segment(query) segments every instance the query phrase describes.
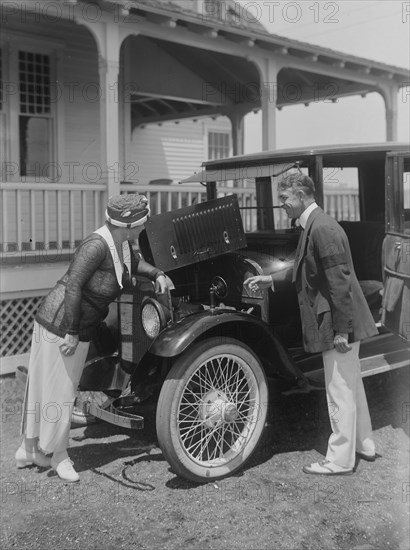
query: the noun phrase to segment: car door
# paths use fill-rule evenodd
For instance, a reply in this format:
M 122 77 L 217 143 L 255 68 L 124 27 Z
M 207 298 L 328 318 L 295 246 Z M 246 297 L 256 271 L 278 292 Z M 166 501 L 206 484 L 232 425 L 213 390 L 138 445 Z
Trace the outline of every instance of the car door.
M 382 324 L 389 330 L 410 342 L 410 153 L 388 153 L 386 162 L 386 235 L 383 245 L 383 278 L 384 286 L 382 306 Z

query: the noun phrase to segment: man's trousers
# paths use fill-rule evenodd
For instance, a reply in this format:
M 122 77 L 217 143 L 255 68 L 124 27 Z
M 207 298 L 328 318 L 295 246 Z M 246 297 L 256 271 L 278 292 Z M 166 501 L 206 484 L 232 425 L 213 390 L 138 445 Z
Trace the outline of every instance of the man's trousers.
M 361 374 L 359 355 L 360 342 L 355 342 L 350 345 L 352 349 L 346 353 L 340 353 L 334 349 L 322 352 L 324 366 L 327 401 L 330 421 L 333 433 L 330 435 L 326 457 L 330 461 L 342 467 L 353 468 L 355 461 L 355 453 L 360 452 L 370 455 L 375 455 L 375 448 L 369 411 Z

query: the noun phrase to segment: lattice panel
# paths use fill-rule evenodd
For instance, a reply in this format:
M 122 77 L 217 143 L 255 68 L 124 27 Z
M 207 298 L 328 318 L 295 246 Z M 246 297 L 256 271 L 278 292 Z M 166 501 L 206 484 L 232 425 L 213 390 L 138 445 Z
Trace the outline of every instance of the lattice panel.
M 42 295 L 38 297 L 28 297 L 19 299 L 5 300 L 1 301 L 0 328 L 1 331 L 0 356 L 10 356 L 28 352 L 30 349 L 34 318 L 35 314 L 42 299 Z

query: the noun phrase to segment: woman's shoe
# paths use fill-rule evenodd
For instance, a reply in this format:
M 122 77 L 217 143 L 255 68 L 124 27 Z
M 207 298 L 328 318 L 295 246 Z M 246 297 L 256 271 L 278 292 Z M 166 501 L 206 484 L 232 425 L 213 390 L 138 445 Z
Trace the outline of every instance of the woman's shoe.
M 51 466 L 51 459 L 39 450 L 29 451 L 20 446 L 15 455 L 16 464 L 17 468 L 23 468 L 30 465 L 34 464 L 40 467 L 46 468 Z
M 75 482 L 79 481 L 80 477 L 73 467 L 73 462 L 69 458 L 63 459 L 61 462 L 57 463 L 53 457 L 51 459 L 51 465 L 52 467 L 60 478 L 61 479 L 68 482 Z

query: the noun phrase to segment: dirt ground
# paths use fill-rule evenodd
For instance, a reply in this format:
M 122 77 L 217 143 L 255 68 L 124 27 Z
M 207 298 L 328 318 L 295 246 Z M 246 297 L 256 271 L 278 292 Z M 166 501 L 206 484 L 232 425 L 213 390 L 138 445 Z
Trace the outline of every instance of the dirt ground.
M 2 421 L 1 428 L 2 529 L 1 549 L 82 549 L 240 549 L 344 549 L 348 550 L 393 549 L 407 550 L 410 546 L 409 525 L 410 490 L 409 467 L 409 438 L 410 416 L 409 369 L 405 368 L 365 379 L 379 458 L 373 463 L 358 460 L 356 472 L 351 476 L 326 478 L 306 475 L 301 470 L 302 466 L 319 458 L 325 451 L 330 430 L 324 392 L 283 396 L 277 381 L 270 381 L 271 396 L 268 420 L 263 442 L 242 472 L 217 483 L 198 485 L 175 476 L 158 448 L 155 431 L 155 400 L 144 405 L 145 429 L 132 433 L 104 422 L 71 430 L 70 454 L 81 477 L 78 484 L 63 484 L 52 471 L 34 467 L 16 470 L 13 457 L 19 442 L 19 425 L 23 387 L 11 376 L 1 378 Z

